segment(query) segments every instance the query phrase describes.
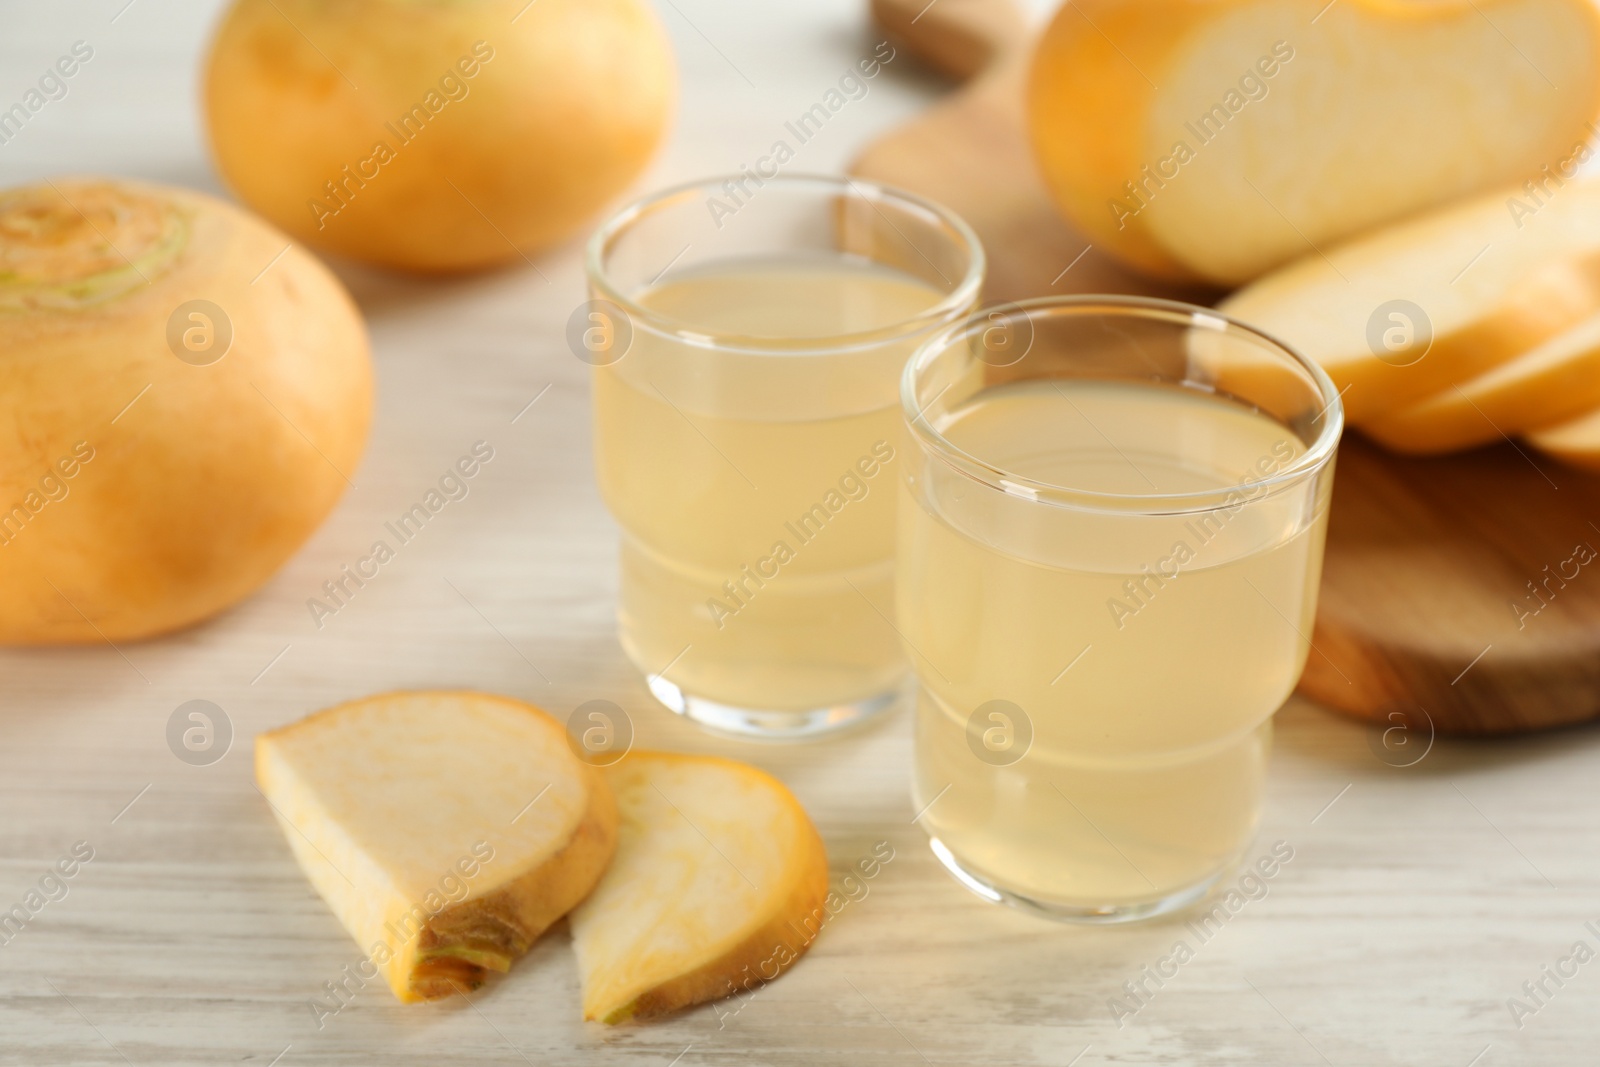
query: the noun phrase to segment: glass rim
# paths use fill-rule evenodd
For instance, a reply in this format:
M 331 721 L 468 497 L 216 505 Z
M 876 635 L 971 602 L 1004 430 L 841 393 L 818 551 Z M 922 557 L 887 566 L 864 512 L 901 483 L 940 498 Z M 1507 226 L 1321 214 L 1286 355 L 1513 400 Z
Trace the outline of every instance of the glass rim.
M 624 205 L 599 226 L 587 242 L 584 256 L 587 278 L 600 297 L 622 308 L 634 327 L 696 347 L 765 355 L 799 355 L 824 351 L 832 353 L 873 347 L 945 326 L 952 317 L 973 303 L 983 283 L 987 268 L 985 251 L 975 232 L 959 215 L 938 203 L 890 185 L 854 176 L 810 173 L 780 173 L 771 178 L 760 177 L 762 185 L 823 189 L 869 203 L 894 202 L 905 204 L 953 230 L 968 254 L 968 265 L 960 281 L 941 300 L 917 316 L 873 330 L 815 338 L 768 338 L 702 331 L 643 307 L 613 284 L 606 269 L 605 254 L 614 240 L 646 215 L 703 194 L 720 195 L 726 182 L 748 180 L 745 174 L 726 174 L 677 184 L 640 197 Z
M 1323 469 L 1336 453 L 1344 426 L 1342 394 L 1321 366 L 1285 342 L 1249 324 L 1214 309 L 1168 299 L 1116 294 L 1075 294 L 1034 298 L 982 307 L 923 343 L 908 360 L 901 377 L 902 416 L 917 443 L 965 475 L 998 490 L 1037 502 L 1064 506 L 1152 514 L 1215 511 L 1244 503 L 1234 499 L 1241 492 L 1249 500 L 1299 482 Z M 1240 333 L 1257 340 L 1309 375 L 1323 404 L 1317 436 L 1292 464 L 1271 474 L 1203 492 L 1118 494 L 1063 486 L 1028 477 L 999 467 L 958 447 L 925 417 L 938 398 L 919 406 L 917 388 L 922 372 L 962 339 L 991 324 L 991 316 L 998 311 L 1020 312 L 1032 322 L 1032 312 L 1145 317 L 1225 334 Z

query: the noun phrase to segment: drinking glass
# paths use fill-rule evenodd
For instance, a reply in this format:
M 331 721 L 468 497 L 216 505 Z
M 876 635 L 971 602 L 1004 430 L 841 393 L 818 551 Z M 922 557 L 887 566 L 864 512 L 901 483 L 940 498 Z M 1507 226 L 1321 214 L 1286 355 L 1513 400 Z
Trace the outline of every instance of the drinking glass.
M 897 703 L 908 671 L 892 622 L 895 473 L 901 461 L 898 375 L 917 344 L 971 312 L 983 277 L 984 255 L 968 225 L 936 204 L 865 181 L 848 178 L 744 175 L 675 188 L 628 206 L 600 229 L 588 249 L 591 300 L 573 320 L 571 338 L 594 368 L 594 438 L 598 486 L 622 530 L 619 628 L 622 647 L 665 707 L 718 731 L 769 739 L 805 738 L 846 727 Z
M 1249 846 L 1259 821 L 1272 715 L 1294 689 L 1309 652 L 1342 407 L 1323 370 L 1281 343 L 1211 310 L 1161 300 L 1088 296 L 1030 301 L 977 314 L 923 345 L 905 369 L 901 401 L 914 446 L 904 461 L 897 564 L 898 624 L 916 667 L 914 802 L 936 856 L 977 894 L 1057 918 L 1109 922 L 1149 917 L 1196 902 L 1226 878 Z

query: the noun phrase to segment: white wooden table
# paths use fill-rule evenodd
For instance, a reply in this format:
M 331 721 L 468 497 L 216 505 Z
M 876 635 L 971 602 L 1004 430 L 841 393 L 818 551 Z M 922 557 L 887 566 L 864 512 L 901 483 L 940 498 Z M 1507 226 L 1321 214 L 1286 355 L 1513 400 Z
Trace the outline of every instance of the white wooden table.
M 1521 990 L 1581 941 L 1600 950 L 1600 734 L 1591 729 L 1490 744 L 1438 743 L 1418 765 L 1397 770 L 1374 756 L 1366 729 L 1297 702 L 1281 713 L 1260 853 L 1281 838 L 1295 855 L 1259 898 L 1205 942 L 1179 921 L 1116 930 L 1058 927 L 983 904 L 946 876 L 927 851 L 908 799 L 909 721 L 901 715 L 855 738 L 804 748 L 749 747 L 711 739 L 655 707 L 618 649 L 613 627 L 615 531 L 591 484 L 586 368 L 564 349 L 563 326 L 583 293 L 576 243 L 523 270 L 436 285 L 341 269 L 371 321 L 378 366 L 377 426 L 357 484 L 325 527 L 259 596 L 214 622 L 168 640 L 113 649 L 0 652 L 0 907 L 7 910 L 80 840 L 95 854 L 26 928 L 0 947 L 0 1064 L 673 1064 L 1442 1064 L 1593 1064 L 1600 1031 L 1600 962 L 1587 962 L 1539 1005 Z M 790 784 L 821 826 L 838 876 L 883 839 L 897 855 L 788 976 L 745 1003 L 701 1008 L 653 1025 L 609 1029 L 579 1022 L 577 977 L 564 931 L 553 932 L 508 976 L 466 1001 L 407 1007 L 373 986 L 319 1030 L 308 1002 L 360 956 L 299 873 L 251 779 L 251 736 L 333 702 L 393 687 L 472 686 L 522 696 L 563 715 L 587 699 L 608 698 L 632 712 L 641 745 L 726 753 L 764 765 Z M 64 172 L 109 172 L 215 189 L 194 106 L 198 59 L 217 9 L 214 0 L 3 0 L 0 4 L 0 101 L 7 105 L 77 39 L 94 46 L 94 60 L 0 155 L 4 185 Z M 663 0 L 685 79 L 679 122 L 647 185 L 734 169 L 753 158 L 875 41 L 853 0 Z M 319 631 L 305 600 L 480 438 L 497 452 L 473 488 Z M 805 149 L 795 169 L 837 169 L 870 134 L 914 113 L 937 88 L 908 62 L 896 64 Z M 164 739 L 169 714 L 191 698 L 220 704 L 236 734 L 227 756 L 203 768 L 177 760 Z M 1120 1026 L 1108 1004 L 1182 940 L 1194 954 Z M 1514 995 L 1539 1010 L 1515 1022 L 1507 1002 Z

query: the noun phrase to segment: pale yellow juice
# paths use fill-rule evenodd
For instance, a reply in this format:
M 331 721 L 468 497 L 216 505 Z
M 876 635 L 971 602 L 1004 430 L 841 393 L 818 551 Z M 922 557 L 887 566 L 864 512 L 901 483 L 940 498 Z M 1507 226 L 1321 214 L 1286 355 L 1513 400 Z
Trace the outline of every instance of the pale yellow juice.
M 1293 690 L 1308 654 L 1327 508 L 1303 493 L 1245 488 L 1223 510 L 1151 515 L 1148 503 L 1051 504 L 975 482 L 932 460 L 906 491 L 901 510 L 898 621 L 915 658 L 920 685 L 914 794 L 925 827 L 973 875 L 1040 902 L 1073 908 L 1163 899 L 1221 872 L 1249 844 L 1257 825 L 1272 714 Z M 1306 449 L 1291 430 L 1238 404 L 1182 387 L 1090 380 L 1035 380 L 985 390 L 944 418 L 938 428 L 957 449 L 1027 479 L 1102 495 L 1201 494 L 1257 481 L 1292 464 Z
M 618 363 L 597 368 L 594 385 L 597 477 L 606 502 L 623 528 L 620 633 L 626 652 L 647 675 L 661 672 L 688 694 L 738 708 L 806 711 L 883 694 L 898 684 L 907 669 L 892 623 L 895 487 L 900 461 L 899 371 L 918 337 L 838 348 L 835 341 L 917 319 L 945 298 L 942 291 L 910 275 L 844 257 L 734 263 L 675 276 L 633 297 L 644 309 L 707 337 L 704 345 L 636 323 L 632 346 Z

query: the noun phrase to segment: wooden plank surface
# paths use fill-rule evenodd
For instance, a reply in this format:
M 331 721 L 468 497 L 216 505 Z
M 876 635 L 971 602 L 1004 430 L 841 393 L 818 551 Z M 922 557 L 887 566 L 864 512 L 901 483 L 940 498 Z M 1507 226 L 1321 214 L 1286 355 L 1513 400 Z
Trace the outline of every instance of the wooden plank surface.
M 1281 838 L 1296 854 L 1264 891 L 1204 942 L 1179 921 L 1123 930 L 1065 929 L 982 904 L 947 877 L 927 851 L 908 799 L 909 719 L 896 716 L 860 736 L 806 748 L 753 748 L 710 739 L 655 708 L 617 649 L 612 620 L 616 534 L 592 486 L 586 369 L 563 348 L 564 322 L 583 294 L 575 247 L 539 259 L 540 269 L 434 285 L 344 271 L 371 322 L 378 362 L 379 411 L 370 454 L 335 517 L 260 596 L 211 624 L 167 640 L 121 648 L 0 652 L 0 910 L 10 909 L 80 840 L 95 854 L 0 952 L 0 1065 L 299 1065 L 838 1064 L 1261 1064 L 1591 1064 L 1600 1002 L 1600 962 L 1588 963 L 1517 1029 L 1505 1002 L 1583 939 L 1600 948 L 1600 850 L 1595 849 L 1600 734 L 1586 729 L 1487 744 L 1437 741 L 1414 766 L 1399 768 L 1424 746 L 1382 748 L 1364 728 L 1298 701 L 1281 713 L 1259 853 Z M 882 839 L 897 853 L 788 977 L 746 1002 L 702 1008 L 658 1024 L 609 1030 L 578 1022 L 577 974 L 561 930 L 469 1003 L 405 1006 L 370 986 L 319 1031 L 310 1004 L 359 954 L 300 875 L 250 777 L 250 736 L 335 701 L 392 687 L 470 685 L 526 697 L 562 714 L 595 697 L 626 707 L 644 745 L 723 753 L 755 761 L 788 781 L 820 825 L 837 877 Z M 6 5 L 0 12 L 0 100 L 12 100 L 74 39 L 93 40 L 97 57 L 68 94 L 0 152 L 3 181 L 97 169 L 211 187 L 189 95 L 212 4 L 156 0 L 114 2 Z M 660 7 L 679 48 L 686 94 L 674 142 L 648 182 L 678 181 L 754 159 L 874 41 L 854 2 L 745 4 L 676 0 Z M 479 439 L 497 451 L 472 488 L 320 631 L 304 602 Z M 897 61 L 796 166 L 828 170 L 926 103 L 934 82 Z M 180 762 L 164 737 L 171 712 L 190 699 L 215 701 L 233 724 L 233 747 L 209 767 Z M 1107 1003 L 1182 940 L 1194 953 L 1120 1028 Z

